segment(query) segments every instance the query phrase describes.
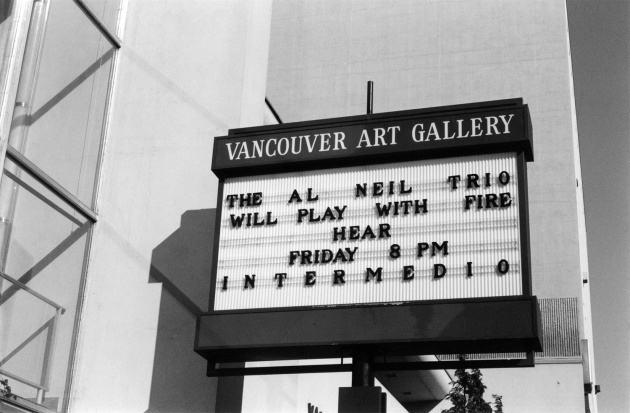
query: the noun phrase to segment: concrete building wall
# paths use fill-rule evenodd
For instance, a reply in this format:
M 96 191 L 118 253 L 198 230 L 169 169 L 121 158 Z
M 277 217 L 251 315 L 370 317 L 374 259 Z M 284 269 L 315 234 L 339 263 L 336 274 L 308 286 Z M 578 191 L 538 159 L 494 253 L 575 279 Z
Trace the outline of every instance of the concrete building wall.
M 487 387 L 487 395 L 498 394 L 503 396 L 505 411 L 528 413 L 532 412 L 543 413 L 572 413 L 585 411 L 583 394 L 582 368 L 581 364 L 540 364 L 533 368 L 527 368 L 516 370 L 482 370 L 484 381 Z
M 213 217 L 217 192 L 217 180 L 210 170 L 213 138 L 232 128 L 263 124 L 271 1 L 187 2 L 185 8 L 180 1 L 130 1 L 127 6 L 122 48 L 116 75 L 98 206 L 99 219 L 94 231 L 70 410 L 78 412 L 214 411 L 216 379 L 206 378 L 206 362 L 193 352 L 196 315 L 207 310 Z
M 578 229 L 575 158 L 577 137 L 573 127 L 573 117 L 568 36 L 564 1 L 500 2 L 488 0 L 431 2 L 390 1 L 296 2 L 280 0 L 274 3 L 268 82 L 268 97 L 286 122 L 361 114 L 365 113 L 366 81 L 375 81 L 374 112 L 382 112 L 520 97 L 530 106 L 534 133 L 535 162 L 528 165 L 534 292 L 541 297 L 566 297 L 581 296 L 581 268 Z
M 276 0 L 273 9 L 267 96 L 285 122 L 364 114 L 366 102 L 366 82 L 374 81 L 374 113 L 521 97 L 530 108 L 533 126 L 535 161 L 528 164 L 528 175 L 533 293 L 540 298 L 578 298 L 580 337 L 591 341 L 588 285 L 582 282 L 588 275 L 577 129 L 575 123 L 569 39 L 565 4 L 564 0 L 548 1 L 510 2 L 487 0 L 463 1 L 300 1 Z M 544 364 L 533 369 L 484 371 L 490 392 L 502 394 L 510 411 L 557 411 L 557 405 L 569 411 L 584 411 L 581 360 L 573 357 L 572 364 Z M 553 391 L 552 381 L 562 387 L 561 391 Z M 595 401 L 591 399 L 591 410 L 596 411 Z

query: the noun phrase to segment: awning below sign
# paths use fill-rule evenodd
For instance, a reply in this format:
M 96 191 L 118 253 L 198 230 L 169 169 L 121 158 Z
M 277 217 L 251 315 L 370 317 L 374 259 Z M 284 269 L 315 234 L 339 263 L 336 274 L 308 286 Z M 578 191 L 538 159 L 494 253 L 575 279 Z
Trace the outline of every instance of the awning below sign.
M 195 351 L 211 362 L 231 362 L 348 357 L 358 350 L 389 356 L 431 354 L 462 354 L 541 351 L 540 331 L 540 315 L 536 297 L 501 297 L 491 298 L 405 303 L 373 306 L 293 309 L 289 311 L 235 312 L 219 312 L 204 314 L 198 320 Z

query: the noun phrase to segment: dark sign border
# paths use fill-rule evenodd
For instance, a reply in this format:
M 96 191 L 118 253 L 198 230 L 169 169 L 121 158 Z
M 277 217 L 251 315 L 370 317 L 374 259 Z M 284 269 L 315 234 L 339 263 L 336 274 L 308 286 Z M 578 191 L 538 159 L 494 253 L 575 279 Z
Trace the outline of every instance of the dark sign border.
M 532 296 L 531 285 L 527 179 L 527 162 L 534 160 L 532 130 L 528 107 L 520 98 L 471 104 L 339 118 L 230 130 L 229 136 L 215 138 L 212 170 L 220 178 L 218 194 L 209 311 L 198 318 L 194 350 L 208 360 L 210 368 L 215 363 L 242 361 L 337 357 L 345 351 L 367 347 L 373 351 L 387 351 L 392 355 L 441 353 L 436 349 L 443 348 L 443 353 L 502 352 L 541 351 L 539 331 L 540 319 L 536 297 Z M 463 305 L 467 311 L 476 311 L 490 318 L 490 324 L 499 329 L 506 326 L 510 318 L 498 314 L 516 314 L 520 311 L 525 311 L 521 325 L 512 332 L 513 338 L 491 335 L 472 337 L 463 329 L 455 329 L 449 337 L 427 341 L 426 337 L 392 339 L 385 343 L 374 342 L 370 336 L 356 337 L 354 342 L 322 344 L 302 341 L 287 332 L 281 333 L 269 328 L 269 321 L 284 316 L 287 320 L 307 314 L 311 317 L 332 317 L 340 323 L 352 321 L 343 315 L 359 311 L 367 313 L 392 306 L 385 304 L 292 307 L 214 311 L 214 302 L 224 183 L 225 178 L 332 168 L 484 154 L 516 151 L 519 188 L 519 203 L 522 279 L 522 296 L 469 299 L 431 300 L 401 303 L 395 306 L 398 310 L 411 309 L 422 316 L 424 309 L 431 308 L 430 314 L 450 305 Z M 500 135 L 484 141 L 469 139 L 434 142 L 423 142 L 419 149 L 382 147 L 376 150 L 347 153 L 340 155 L 305 158 L 298 156 L 275 159 L 271 162 L 260 159 L 251 162 L 230 164 L 221 148 L 226 142 L 252 140 L 298 132 L 322 131 L 345 127 L 361 128 L 376 127 L 392 123 L 454 119 L 458 116 L 483 116 L 507 110 L 519 114 L 518 129 L 508 136 Z M 229 329 L 247 319 L 245 332 L 253 337 L 268 334 L 267 344 L 256 343 L 238 344 L 228 331 L 223 333 L 210 326 L 214 325 Z M 314 327 L 322 337 L 329 337 L 330 326 L 324 323 Z M 491 325 L 485 325 L 484 331 L 490 331 Z
M 313 170 L 339 167 L 376 164 L 515 151 L 524 153 L 527 161 L 534 161 L 531 121 L 528 108 L 521 98 L 472 104 L 374 114 L 249 128 L 231 129 L 228 136 L 217 137 L 214 142 L 212 170 L 220 178 Z M 286 156 L 275 156 L 271 159 L 259 158 L 231 160 L 225 144 L 260 140 L 312 134 L 342 130 L 352 132 L 356 139 L 357 131 L 390 125 L 408 125 L 420 122 L 424 123 L 450 121 L 463 117 L 469 118 L 495 114 L 504 111 L 515 113 L 515 130 L 508 135 L 485 136 L 481 139 L 470 137 L 463 139 L 444 139 L 415 143 L 399 136 L 397 145 L 387 146 L 376 146 L 359 150 L 352 148 L 338 152 L 331 150 L 321 153 L 317 152 L 294 155 L 289 151 Z

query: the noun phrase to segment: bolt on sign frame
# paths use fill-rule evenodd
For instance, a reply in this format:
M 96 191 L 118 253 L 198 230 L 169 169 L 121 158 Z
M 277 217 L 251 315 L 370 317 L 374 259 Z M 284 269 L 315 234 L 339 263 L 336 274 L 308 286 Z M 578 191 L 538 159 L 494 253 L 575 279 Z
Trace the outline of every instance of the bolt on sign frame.
M 217 363 L 351 357 L 360 353 L 378 357 L 374 370 L 463 367 L 472 362 L 441 362 L 436 365 L 386 362 L 388 357 L 428 354 L 527 353 L 527 359 L 476 362 L 491 367 L 533 366 L 533 351 L 541 351 L 539 308 L 531 289 L 526 163 L 533 160 L 532 130 L 528 107 L 521 99 L 506 100 L 230 130 L 228 136 L 215 138 L 212 170 L 220 178 L 211 281 L 210 311 L 198 317 L 194 350 L 207 359 L 209 376 L 303 372 L 350 371 L 350 364 L 253 368 L 217 368 Z

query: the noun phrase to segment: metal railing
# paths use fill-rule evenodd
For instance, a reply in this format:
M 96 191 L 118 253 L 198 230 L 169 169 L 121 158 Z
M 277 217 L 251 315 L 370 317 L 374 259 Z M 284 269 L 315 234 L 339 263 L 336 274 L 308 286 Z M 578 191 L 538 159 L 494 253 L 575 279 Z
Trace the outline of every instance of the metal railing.
M 16 286 L 19 289 L 30 294 L 55 309 L 55 315 L 39 329 L 22 343 L 10 354 L 5 359 L 0 362 L 0 374 L 33 388 L 37 390 L 36 402 L 41 405 L 44 401 L 45 393 L 49 390 L 51 373 L 59 319 L 66 311 L 64 307 L 35 291 L 26 285 L 2 272 L 0 272 L 0 277 Z M 45 330 L 49 330 L 46 342 L 46 348 L 43 362 L 42 373 L 42 381 L 39 383 L 29 380 L 18 375 L 2 369 L 2 366 L 38 335 Z

